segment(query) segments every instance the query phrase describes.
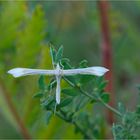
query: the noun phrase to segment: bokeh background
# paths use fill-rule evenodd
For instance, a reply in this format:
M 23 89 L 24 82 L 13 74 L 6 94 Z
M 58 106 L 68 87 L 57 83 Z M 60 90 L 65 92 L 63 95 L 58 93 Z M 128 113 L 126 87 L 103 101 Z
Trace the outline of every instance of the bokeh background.
M 64 45 L 64 56 L 69 58 L 74 66 L 77 67 L 79 62 L 85 58 L 88 62 L 88 66 L 98 65 L 102 65 L 102 52 L 101 48 L 102 40 L 102 36 L 98 1 L 26 1 L 8 0 L 6 1 L 0 1 L 0 139 L 9 138 L 23 138 L 23 133 L 21 133 L 20 128 L 22 127 L 26 136 L 30 134 L 32 138 L 81 138 L 81 134 L 74 134 L 74 127 L 53 116 L 49 123 L 46 120 L 46 112 L 39 105 L 39 100 L 31 98 L 38 90 L 38 85 L 37 81 L 39 76 L 31 76 L 15 79 L 6 73 L 10 68 L 18 67 L 39 68 L 48 69 L 52 68 L 49 50 L 48 43 L 52 43 L 58 49 L 60 45 Z M 108 1 L 109 11 L 108 10 L 109 23 L 112 51 L 114 91 L 115 102 L 122 101 L 127 105 L 129 109 L 132 109 L 138 101 L 137 90 L 137 86 L 140 82 L 140 5 L 140 1 Z

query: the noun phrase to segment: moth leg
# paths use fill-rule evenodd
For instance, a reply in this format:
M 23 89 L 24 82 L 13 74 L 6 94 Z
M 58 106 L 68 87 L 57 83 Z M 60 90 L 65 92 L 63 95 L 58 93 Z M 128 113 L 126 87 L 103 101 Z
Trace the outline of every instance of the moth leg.
M 60 83 L 61 79 L 61 76 L 59 75 L 57 76 L 56 77 L 57 82 L 56 91 L 56 103 L 59 104 L 60 104 L 60 97 L 61 87 Z

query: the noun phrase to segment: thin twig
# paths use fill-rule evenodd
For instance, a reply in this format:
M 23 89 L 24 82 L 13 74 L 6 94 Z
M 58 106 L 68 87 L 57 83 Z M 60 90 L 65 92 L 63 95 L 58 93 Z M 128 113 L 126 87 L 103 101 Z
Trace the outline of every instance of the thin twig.
M 10 94 L 7 90 L 4 84 L 2 83 L 4 82 L 0 82 L 0 88 L 2 89 L 3 93 L 3 95 L 8 106 L 8 107 L 12 114 L 19 128 L 22 135 L 25 139 L 31 139 L 31 137 L 28 131 L 23 122 L 18 114 L 18 113 L 11 99 Z
M 96 98 L 87 92 L 83 90 L 79 87 L 70 82 L 68 82 L 70 81 L 66 79 L 68 78 L 63 77 L 64 80 L 70 85 L 74 88 L 78 89 L 80 92 L 90 98 L 100 102 L 111 111 L 115 113 L 117 115 L 121 117 L 122 116 L 120 112 L 108 104 L 104 102 L 101 98 L 97 97 L 99 98 Z
M 121 117 L 122 115 L 120 112 L 108 104 L 104 102 L 101 98 L 98 98 L 98 102 L 99 101 L 106 107 L 117 115 Z
M 70 85 L 74 88 L 78 89 L 80 92 L 88 97 L 93 99 L 94 98 L 96 100 L 92 95 L 87 92 L 83 90 L 79 87 L 75 85 L 71 82 L 69 80 L 68 81 L 66 77 L 63 77 L 64 80 Z

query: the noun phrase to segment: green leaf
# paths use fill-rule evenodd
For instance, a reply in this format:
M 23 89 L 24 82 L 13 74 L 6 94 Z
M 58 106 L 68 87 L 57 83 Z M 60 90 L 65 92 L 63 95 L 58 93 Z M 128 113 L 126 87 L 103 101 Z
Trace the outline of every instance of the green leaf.
M 66 76 L 62 78 L 66 80 L 64 81 L 67 81 L 73 84 L 77 85 L 78 82 L 74 76 Z M 68 59 L 62 59 L 61 62 L 62 66 L 63 64 L 64 69 L 72 69 L 73 68 L 70 64 Z
M 101 95 L 101 99 L 106 103 L 108 103 L 110 98 L 109 95 L 109 94 L 104 93 Z
M 50 49 L 50 53 L 52 60 L 54 66 L 56 63 L 56 51 L 51 45 Z
M 78 85 L 78 83 L 77 79 L 73 76 L 66 76 L 62 78 L 65 80 L 65 81 L 74 85 Z
M 119 112 L 123 114 L 126 113 L 126 109 L 123 103 L 119 102 L 118 104 L 118 108 Z
M 56 62 L 55 60 L 56 63 L 60 62 L 61 58 L 62 60 L 63 52 L 63 46 L 61 46 L 58 50 L 56 54 L 56 60 L 55 58 Z
M 66 58 L 62 58 L 61 61 L 62 66 L 63 64 L 64 69 L 72 69 L 72 67 L 69 62 L 70 62 L 70 60 Z
M 137 113 L 140 117 L 140 105 L 137 105 L 136 110 L 136 115 Z
M 44 94 L 40 92 L 41 93 L 35 93 L 37 94 L 33 95 L 33 98 L 39 98 L 43 97 Z
M 122 130 L 124 130 L 123 126 L 119 125 L 117 125 L 113 124 L 112 128 L 112 132 L 113 134 L 114 140 L 121 140 L 123 138 L 121 137 L 125 137 L 123 135 L 124 131 Z
M 79 65 L 81 69 L 82 68 L 86 68 L 87 66 L 88 61 L 86 60 L 82 60 Z
M 38 81 L 39 87 L 40 90 L 44 90 L 46 85 L 45 84 L 45 80 L 44 82 L 45 79 L 43 75 L 41 75 Z
M 66 99 L 62 100 L 59 106 L 60 107 L 64 107 L 71 103 L 72 102 L 72 98 L 64 98 Z
M 85 95 L 79 95 L 81 96 L 77 96 L 74 100 L 75 104 L 74 107 L 75 105 L 75 110 L 77 111 L 81 109 L 81 108 L 85 108 L 83 107 L 88 104 L 90 101 L 88 97 L 85 97 Z
M 69 63 L 71 61 L 67 58 L 62 58 L 61 60 L 62 64 L 64 62 Z
M 92 75 L 77 75 L 76 77 L 78 82 L 82 85 L 80 86 L 86 86 L 87 85 L 92 81 L 94 81 L 92 80 L 96 77 Z
M 123 115 L 122 122 L 124 125 L 128 125 L 129 123 L 129 125 L 133 124 L 133 126 L 137 116 L 136 115 L 134 112 L 127 112 Z
M 100 91 L 101 90 L 105 88 L 108 82 L 109 81 L 105 81 L 101 82 L 101 84 L 99 86 Z
M 53 114 L 51 111 L 47 111 L 46 116 L 46 124 L 49 124 L 49 122 Z
M 49 84 L 47 88 L 48 88 L 49 91 L 56 87 L 56 80 L 54 79 L 52 79 Z
M 55 101 L 54 97 L 52 96 L 51 96 L 47 98 L 48 99 L 44 101 L 40 104 L 47 109 L 48 109 L 50 104 Z
M 78 95 L 78 91 L 74 90 L 76 89 L 70 88 L 65 88 L 61 90 L 61 92 L 69 96 L 77 96 Z

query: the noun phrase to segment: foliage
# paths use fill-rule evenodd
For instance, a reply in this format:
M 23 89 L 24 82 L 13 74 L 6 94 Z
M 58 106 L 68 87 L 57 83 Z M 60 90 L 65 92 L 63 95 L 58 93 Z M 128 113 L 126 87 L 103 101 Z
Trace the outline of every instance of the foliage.
M 119 116 L 122 124 L 113 124 L 112 130 L 113 132 L 114 139 L 118 140 L 121 139 L 137 139 L 138 137 L 138 129 L 140 126 L 140 108 L 138 105 L 135 112 L 131 112 L 125 109 L 124 105 L 121 103 L 118 104 L 118 111 L 114 108 L 113 108 L 107 104 L 109 101 L 109 94 L 105 93 L 104 91 L 105 85 L 106 87 L 107 82 L 103 80 L 103 78 L 92 76 L 85 76 L 77 75 L 75 76 L 63 76 L 64 81 L 68 83 L 70 87 L 64 88 L 62 90 L 62 100 L 60 104 L 58 106 L 55 102 L 55 91 L 53 90 L 56 86 L 56 81 L 52 78 L 54 80 L 52 80 L 46 85 L 44 81 L 44 77 L 40 75 L 39 82 L 40 92 L 34 96 L 40 98 L 41 105 L 47 112 L 47 114 L 46 119 L 48 123 L 50 119 L 51 118 L 53 113 L 63 120 L 75 126 L 75 133 L 80 132 L 83 136 L 83 138 L 87 139 L 92 138 L 97 139 L 101 138 L 101 126 L 100 121 L 98 122 L 96 117 L 93 118 L 92 114 L 91 114 L 86 111 L 88 104 L 94 104 L 97 102 L 99 102 Z M 53 64 L 56 64 L 56 60 L 61 64 L 64 69 L 68 68 L 71 69 L 72 67 L 69 62 L 68 58 L 62 58 L 63 47 L 60 47 L 57 52 L 54 48 L 51 47 L 50 50 L 51 55 Z M 86 85 L 88 85 L 91 84 L 95 87 L 89 91 L 91 93 L 87 92 Z M 82 66 L 86 67 L 85 62 L 87 63 L 86 61 L 82 61 L 80 64 L 81 68 Z M 58 59 L 55 58 L 60 58 Z
M 13 81 L 13 79 L 8 76 L 6 72 L 11 68 L 16 66 L 23 67 L 45 67 L 51 63 L 51 60 L 49 60 L 49 50 L 46 43 L 42 43 L 45 39 L 46 32 L 43 31 L 46 27 L 46 20 L 44 16 L 44 13 L 40 5 L 36 6 L 31 12 L 24 1 L 20 2 L 9 1 L 5 2 L 1 2 L 0 8 L 1 12 L 0 17 L 1 17 L 0 24 L 0 30 L 1 34 L 0 39 L 1 39 L 0 48 L 0 74 L 1 72 L 0 79 L 0 92 L 3 94 L 0 94 L 0 102 L 2 113 L 5 116 L 7 124 L 13 127 L 15 131 L 15 135 L 20 138 L 19 133 L 19 127 L 8 106 L 8 102 L 5 97 L 6 92 L 11 94 L 7 95 L 10 97 L 13 103 L 20 115 L 18 115 L 24 119 L 22 119 L 25 125 L 29 127 L 31 134 L 35 133 L 37 136 L 39 132 L 35 128 L 38 123 L 33 122 L 41 117 L 37 114 L 39 113 L 39 107 L 34 107 L 37 103 L 30 98 L 32 93 L 34 93 L 37 88 L 35 88 L 36 86 L 35 78 L 31 78 L 27 80 L 24 77 L 21 82 L 19 79 Z M 5 87 L 3 91 L 1 88 L 2 84 Z M 44 130 L 43 125 L 39 130 Z M 3 133 L 3 137 L 8 134 Z M 30 90 L 28 89 L 30 86 Z
M 81 132 L 84 138 L 101 138 L 101 130 L 100 121 L 96 121 L 97 118 L 93 119 L 93 115 L 92 114 L 87 112 L 86 110 L 88 105 L 95 104 L 95 102 L 100 102 L 104 104 L 106 104 L 109 100 L 109 96 L 108 94 L 104 92 L 104 89 L 107 83 L 107 82 L 103 80 L 103 77 L 87 76 L 75 75 L 77 76 L 63 76 L 63 80 L 68 84 L 67 88 L 63 88 L 62 91 L 62 95 L 61 97 L 62 99 L 60 104 L 56 105 L 55 96 L 55 92 L 54 88 L 56 87 L 56 83 L 55 78 L 53 78 L 46 84 L 44 81 L 44 77 L 40 75 L 39 82 L 38 81 L 40 90 L 39 93 L 34 95 L 34 97 L 36 97 L 40 98 L 41 105 L 48 113 L 47 117 L 47 121 L 48 123 L 50 119 L 50 115 L 53 113 L 63 120 L 75 126 L 75 131 L 77 132 Z M 63 47 L 60 47 L 57 52 L 54 47 L 50 47 L 50 51 L 53 63 L 55 68 L 56 67 L 56 63 L 60 63 L 64 70 L 65 69 L 69 69 L 73 68 L 70 64 L 68 58 L 62 58 Z M 85 65 L 86 61 L 82 61 L 81 63 L 80 61 L 80 67 L 87 67 L 87 65 Z M 90 93 L 86 92 L 90 89 Z M 92 88 L 90 88 L 90 85 L 92 85 Z
M 134 112 L 126 110 L 123 104 L 121 103 L 118 104 L 118 109 L 121 113 L 122 114 L 121 117 L 121 123 L 119 124 L 113 124 L 112 130 L 113 134 L 115 140 L 128 139 L 139 139 L 140 123 L 140 105 L 137 105 L 137 106 Z
M 55 66 L 58 61 L 61 63 L 61 67 L 65 69 L 69 69 L 73 68 L 73 65 L 77 67 L 87 67 L 87 59 L 89 65 L 101 65 L 101 46 L 100 19 L 97 5 L 97 1 L 89 1 L 85 2 L 81 1 L 68 1 L 64 2 L 50 1 L 15 1 L 7 0 L 0 2 L 0 88 L 0 118 L 1 122 L 0 131 L 0 138 L 22 138 L 19 127 L 9 108 L 8 103 L 5 98 L 7 92 L 21 119 L 32 137 L 33 138 L 45 139 L 54 138 L 71 138 L 73 139 L 85 137 L 100 138 L 106 138 L 108 135 L 109 127 L 105 120 L 104 109 L 99 105 L 102 104 L 120 116 L 114 123 L 113 130 L 113 135 L 115 139 L 126 138 L 126 133 L 129 138 L 135 137 L 139 138 L 138 128 L 135 120 L 139 121 L 137 110 L 131 111 L 122 107 L 118 107 L 117 110 L 108 106 L 109 96 L 104 90 L 106 83 L 103 78 L 99 78 L 92 76 L 75 76 L 63 77 L 61 85 L 62 89 L 61 92 L 62 100 L 61 104 L 55 108 L 55 92 L 56 82 L 54 77 L 49 78 L 42 76 L 40 77 L 37 85 L 38 76 L 25 77 L 18 79 L 14 79 L 5 72 L 14 67 L 21 67 L 51 69 L 53 68 L 50 55 L 48 42 L 52 42 L 54 44 L 53 48 L 56 54 L 59 47 L 54 47 L 57 43 L 59 46 L 64 45 L 65 51 L 64 55 L 71 59 L 70 60 L 57 54 L 53 60 Z M 116 98 L 116 102 L 123 102 L 127 108 L 135 106 L 137 102 L 137 95 L 134 87 L 136 83 L 139 83 L 139 73 L 140 69 L 139 60 L 139 29 L 139 19 L 140 1 L 109 1 L 110 12 L 109 10 L 110 28 L 112 41 L 113 51 L 114 83 Z M 43 109 L 45 110 L 40 109 L 39 102 L 39 98 Z M 73 120 L 78 122 L 77 124 L 73 124 Z M 80 62 L 82 59 L 86 59 L 84 61 Z M 60 50 L 60 54 L 62 54 L 62 50 Z

